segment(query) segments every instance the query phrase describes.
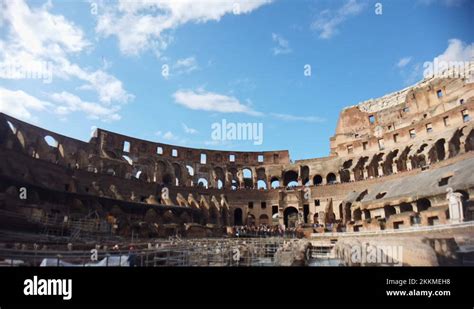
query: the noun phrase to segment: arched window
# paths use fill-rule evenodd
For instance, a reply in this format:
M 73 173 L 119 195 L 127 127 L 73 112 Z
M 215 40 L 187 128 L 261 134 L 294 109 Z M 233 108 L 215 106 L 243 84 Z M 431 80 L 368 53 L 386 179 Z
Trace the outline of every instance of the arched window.
M 290 186 L 290 183 L 296 182 L 296 185 L 298 185 L 297 181 L 298 179 L 298 173 L 290 170 L 291 171 L 286 171 L 284 174 L 284 186 Z
M 313 178 L 313 183 L 314 185 L 318 185 L 322 184 L 323 179 L 321 175 L 315 175 Z
M 58 142 L 57 140 L 52 137 L 48 135 L 44 139 L 46 142 L 50 147 L 57 148 L 59 143 Z
M 199 187 L 203 187 L 207 189 L 208 187 L 208 183 L 207 179 L 203 178 L 199 178 L 198 181 L 198 185 Z
M 329 173 L 326 178 L 328 184 L 332 184 L 336 183 L 337 179 L 335 174 L 333 173 Z
M 424 198 L 417 200 L 417 203 L 416 201 L 418 212 L 420 212 L 426 210 L 431 207 L 431 204 L 430 200 L 426 199 L 427 198 Z
M 258 180 L 257 184 L 257 188 L 259 189 L 263 189 L 266 190 L 267 188 L 266 182 L 262 180 Z
M 271 179 L 271 188 L 275 189 L 280 187 L 280 182 L 278 178 L 274 177 L 272 178 Z

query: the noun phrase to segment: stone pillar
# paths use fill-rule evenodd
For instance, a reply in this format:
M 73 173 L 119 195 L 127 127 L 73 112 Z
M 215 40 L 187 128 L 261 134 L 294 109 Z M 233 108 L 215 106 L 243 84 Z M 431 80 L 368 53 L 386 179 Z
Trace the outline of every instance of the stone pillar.
M 379 176 L 383 176 L 384 175 L 383 170 L 383 169 L 382 165 L 379 165 L 378 168 L 378 174 Z
M 408 171 L 412 170 L 412 165 L 411 160 L 407 159 L 407 169 Z
M 395 208 L 396 211 L 396 214 L 400 214 L 400 206 L 398 205 L 393 207 Z
M 398 173 L 398 168 L 396 163 L 393 163 L 392 165 L 392 169 L 394 174 L 397 173 Z
M 448 193 L 446 199 L 448 200 L 449 210 L 450 222 L 453 223 L 459 223 L 464 221 L 463 207 L 462 200 L 462 196 L 461 194 L 457 192 L 453 192 L 452 188 L 447 189 Z
M 350 181 L 355 181 L 355 176 L 354 171 L 351 170 L 350 173 Z
M 364 179 L 368 179 L 368 173 L 367 168 L 364 167 L 363 170 L 363 177 Z

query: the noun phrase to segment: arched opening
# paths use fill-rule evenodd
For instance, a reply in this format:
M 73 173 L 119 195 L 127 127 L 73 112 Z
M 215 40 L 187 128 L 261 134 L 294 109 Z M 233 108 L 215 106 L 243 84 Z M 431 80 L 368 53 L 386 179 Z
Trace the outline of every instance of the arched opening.
M 354 175 L 355 180 L 357 181 L 364 180 L 364 171 L 365 165 L 369 158 L 368 156 L 367 156 L 359 158 L 357 163 L 353 169 Z
M 272 177 L 271 180 L 271 188 L 275 189 L 280 187 L 280 182 L 278 178 L 276 177 Z
M 216 206 L 211 203 L 211 206 L 209 210 L 209 223 L 217 225 L 218 223 L 219 225 L 219 211 L 216 207 Z
M 262 225 L 268 225 L 269 221 L 268 215 L 264 214 L 262 214 L 261 216 L 260 214 L 259 220 L 259 224 Z
M 467 137 L 466 136 L 465 145 L 465 150 L 466 152 L 473 151 L 474 149 L 474 130 L 471 130 Z
M 285 208 L 284 213 L 284 223 L 287 228 L 296 227 L 298 222 L 298 210 L 294 207 L 290 207 L 292 206 Z
M 163 222 L 167 224 L 176 223 L 176 217 L 174 213 L 170 210 L 168 210 L 164 212 L 163 217 Z
M 145 214 L 144 218 L 145 222 L 149 223 L 153 223 L 157 221 L 157 218 L 158 216 L 155 210 L 151 209 L 148 209 Z
M 339 171 L 341 182 L 350 182 L 350 171 L 346 169 Z
M 378 192 L 380 193 L 376 194 L 375 198 L 377 199 L 381 199 L 388 193 L 384 191 L 382 192 Z
M 309 185 L 310 180 L 309 175 L 309 167 L 307 166 L 302 166 L 300 172 L 301 178 L 302 180 L 302 184 L 306 186 Z
M 341 182 L 350 182 L 350 171 L 349 169 L 351 168 L 353 161 L 351 158 L 350 160 L 348 160 L 343 163 L 343 167 L 341 171 L 340 172 L 340 176 Z
M 463 135 L 462 131 L 463 131 L 464 128 L 460 128 L 462 129 L 456 130 L 456 131 L 448 142 L 449 148 L 449 153 L 448 157 L 452 157 L 457 155 L 460 151 L 460 139 Z
M 329 173 L 326 177 L 327 183 L 329 184 L 333 184 L 337 182 L 337 179 L 335 174 L 333 173 Z
M 394 159 L 397 155 L 398 153 L 398 149 L 391 151 L 387 156 L 385 162 L 384 160 L 382 167 L 384 176 L 385 175 L 389 175 L 393 174 L 393 167 Z
M 247 188 L 253 188 L 253 182 L 252 173 L 251 169 L 247 168 L 245 168 L 242 170 L 243 174 L 244 187 Z
M 371 160 L 367 167 L 367 173 L 369 178 L 374 178 L 379 176 L 379 170 L 378 172 L 379 163 L 382 159 L 384 155 L 384 153 L 379 153 L 375 155 L 374 155 Z
M 130 165 L 133 165 L 133 160 L 128 156 L 124 155 L 122 156 L 125 161 Z
M 165 174 L 162 179 L 163 184 L 167 185 L 169 186 L 173 184 L 173 179 L 172 175 L 168 174 Z
M 429 153 L 430 163 L 435 163 L 437 162 L 445 159 L 445 151 L 444 147 L 445 141 L 444 139 L 441 139 L 437 141 L 430 150 Z
M 401 205 L 400 203 L 399 209 L 400 207 L 400 212 L 409 212 L 413 211 L 413 208 L 411 204 L 409 203 L 402 203 Z
M 418 212 L 420 212 L 426 210 L 431 207 L 431 203 L 428 199 L 424 198 L 417 200 L 416 203 Z
M 368 209 L 364 209 L 363 212 L 365 219 L 368 220 L 366 219 L 371 219 L 371 215 L 369 210 Z
M 284 186 L 289 186 L 292 182 L 294 183 L 295 181 L 297 186 L 298 174 L 299 173 L 289 170 L 291 171 L 286 171 L 284 174 L 283 180 L 284 182 Z
M 362 219 L 362 210 L 361 212 L 360 208 L 358 208 L 354 210 L 353 215 L 354 221 L 358 221 Z
M 207 179 L 203 178 L 199 178 L 198 181 L 198 187 L 206 188 L 207 190 L 208 186 L 208 182 Z
M 48 135 L 47 137 L 46 135 L 44 139 L 46 142 L 50 147 L 57 148 L 59 144 L 57 140 L 52 137 Z
M 363 191 L 358 195 L 358 198 L 357 196 L 356 201 L 360 201 L 368 194 L 368 190 L 367 189 Z
M 223 169 L 220 167 L 215 167 L 214 170 L 214 175 L 215 179 L 217 182 L 216 184 L 218 189 L 222 189 L 225 185 L 225 175 Z
M 173 163 L 173 167 L 175 176 L 175 183 L 177 187 L 181 182 L 182 176 L 181 166 L 179 164 L 175 163 Z
M 388 219 L 391 215 L 395 215 L 396 214 L 396 210 L 394 206 L 386 205 L 385 207 L 384 205 L 385 217 L 386 218 Z
M 191 179 L 190 181 L 190 185 L 193 186 L 194 184 L 193 180 L 194 172 L 194 168 L 192 166 L 188 165 L 186 165 L 186 167 L 188 174 L 189 175 Z
M 351 208 L 352 204 L 349 202 L 344 205 L 344 207 L 343 218 L 345 223 L 352 221 L 352 215 Z
M 7 121 L 7 123 L 12 133 L 15 134 L 17 133 L 17 130 L 15 126 L 9 121 Z
M 322 176 L 320 175 L 315 175 L 313 178 L 313 184 L 316 185 L 321 185 L 323 180 Z
M 243 224 L 243 214 L 242 209 L 238 208 L 237 207 L 234 211 L 234 225 L 237 226 L 242 226 Z
M 397 169 L 399 172 L 408 170 L 407 169 L 407 157 L 412 147 L 412 145 L 406 147 L 405 148 L 401 153 L 397 160 L 396 161 L 397 165 Z
M 258 189 L 262 189 L 266 190 L 267 189 L 267 185 L 265 181 L 261 180 L 258 180 L 257 183 L 257 187 Z

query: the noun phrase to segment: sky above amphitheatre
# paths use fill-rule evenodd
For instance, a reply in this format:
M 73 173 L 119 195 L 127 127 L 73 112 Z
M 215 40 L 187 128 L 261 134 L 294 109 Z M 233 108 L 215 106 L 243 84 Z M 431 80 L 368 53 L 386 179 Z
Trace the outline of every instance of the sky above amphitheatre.
M 292 160 L 326 156 L 329 152 L 329 139 L 333 134 L 342 108 L 404 88 L 422 79 L 424 63 L 438 57 L 450 60 L 473 61 L 474 2 L 467 0 L 393 0 L 389 1 L 349 0 L 340 1 L 300 0 L 197 1 L 193 0 L 119 1 L 22 1 L 0 0 L 0 111 L 61 134 L 88 141 L 92 130 L 97 127 L 147 140 L 196 148 L 254 151 L 289 149 Z M 228 123 L 249 123 L 263 127 L 262 143 L 255 143 L 251 140 L 217 140 L 212 138 L 213 124 L 224 121 Z

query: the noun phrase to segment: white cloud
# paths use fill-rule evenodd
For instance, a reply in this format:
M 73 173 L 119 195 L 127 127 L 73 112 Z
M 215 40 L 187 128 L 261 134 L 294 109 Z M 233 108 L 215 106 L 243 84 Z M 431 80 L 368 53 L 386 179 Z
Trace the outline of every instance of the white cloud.
M 243 113 L 255 116 L 261 115 L 261 113 L 254 110 L 247 105 L 242 104 L 239 100 L 233 97 L 211 92 L 207 92 L 202 89 L 197 91 L 187 90 L 179 90 L 173 94 L 176 103 L 186 107 L 186 108 L 194 110 L 199 110 L 223 113 Z
M 188 127 L 186 124 L 182 123 L 183 129 L 185 132 L 185 133 L 193 135 L 197 134 L 199 132 L 196 129 Z
M 442 54 L 437 57 L 439 61 L 448 61 L 446 62 L 455 61 L 473 61 L 474 57 L 474 43 L 468 44 L 458 39 L 450 39 L 448 42 L 448 46 L 446 50 Z
M 176 138 L 172 132 L 171 131 L 167 131 L 163 136 L 164 139 L 168 140 L 172 140 Z
M 413 57 L 406 57 L 402 58 L 398 61 L 397 66 L 398 68 L 402 68 L 409 64 L 411 62 L 412 58 Z
M 320 123 L 325 121 L 325 119 L 320 117 L 314 116 L 297 116 L 289 114 L 273 113 L 269 114 L 278 119 L 286 121 L 298 121 L 316 123 Z
M 197 70 L 199 67 L 197 62 L 194 56 L 190 57 L 189 57 L 177 60 L 172 67 L 171 74 L 175 75 L 186 74 L 190 73 L 193 71 Z
M 148 48 L 158 54 L 167 47 L 172 40 L 172 36 L 167 32 L 187 23 L 204 23 L 210 21 L 219 21 L 225 14 L 247 14 L 264 5 L 272 2 L 272 0 L 256 0 L 248 1 L 244 0 L 222 1 L 205 0 L 201 1 L 191 0 L 160 0 L 132 1 L 124 0 L 115 5 L 108 2 L 99 10 L 105 12 L 98 17 L 96 32 L 104 37 L 117 36 L 121 52 L 128 55 L 137 55 Z
M 338 32 L 338 26 L 348 19 L 350 17 L 355 16 L 362 12 L 363 8 L 365 7 L 365 3 L 354 0 L 348 0 L 345 4 L 336 11 L 326 10 L 322 11 L 317 18 L 311 25 L 311 28 L 319 33 L 319 37 L 323 39 L 329 39 Z
M 35 116 L 35 112 L 45 111 L 54 106 L 49 102 L 37 99 L 36 97 L 32 96 L 21 90 L 11 90 L 4 88 L 0 87 L 0 111 L 9 115 L 13 117 L 21 119 L 25 121 L 37 122 L 37 118 Z
M 447 63 L 452 62 L 464 62 L 473 61 L 474 57 L 474 43 L 469 44 L 458 39 L 454 38 L 448 41 L 448 45 L 445 51 L 439 55 L 435 57 L 429 62 L 433 63 L 436 58 L 438 62 L 446 61 Z M 417 62 L 409 65 L 410 68 L 408 72 L 401 72 L 406 84 L 412 84 L 422 79 L 423 77 L 423 71 L 424 67 L 423 63 Z
M 99 119 L 103 121 L 116 121 L 121 119 L 121 117 L 118 113 L 118 107 L 109 108 L 96 103 L 84 101 L 79 97 L 75 95 L 68 92 L 64 92 L 59 93 L 55 93 L 50 96 L 53 101 L 54 101 L 60 104 L 55 107 L 55 113 L 65 116 L 73 112 L 83 112 L 91 119 Z
M 163 131 L 158 131 L 154 134 L 157 136 L 161 139 L 168 140 L 166 141 L 171 141 L 175 144 L 179 144 L 183 145 L 187 144 L 188 141 L 185 139 L 181 138 L 170 131 L 166 131 L 164 134 Z
M 121 81 L 103 70 L 83 69 L 77 64 L 71 63 L 69 57 L 77 55 L 88 50 L 92 45 L 86 38 L 82 30 L 72 22 L 67 20 L 64 16 L 50 13 L 52 6 L 50 2 L 38 7 L 30 7 L 22 0 L 16 1 L 3 1 L 1 5 L 0 22 L 5 28 L 4 34 L 5 38 L 0 39 L 0 68 L 15 67 L 15 70 L 29 72 L 45 63 L 51 66 L 51 70 L 54 78 L 60 78 L 64 80 L 76 79 L 86 83 L 77 89 L 82 90 L 92 90 L 96 92 L 100 102 L 109 105 L 116 102 L 122 104 L 133 100 L 134 96 L 125 90 Z
M 289 45 L 289 43 L 285 38 L 278 34 L 274 33 L 272 33 L 272 40 L 278 45 L 272 48 L 273 52 L 274 55 L 285 54 L 289 53 L 292 51 Z

